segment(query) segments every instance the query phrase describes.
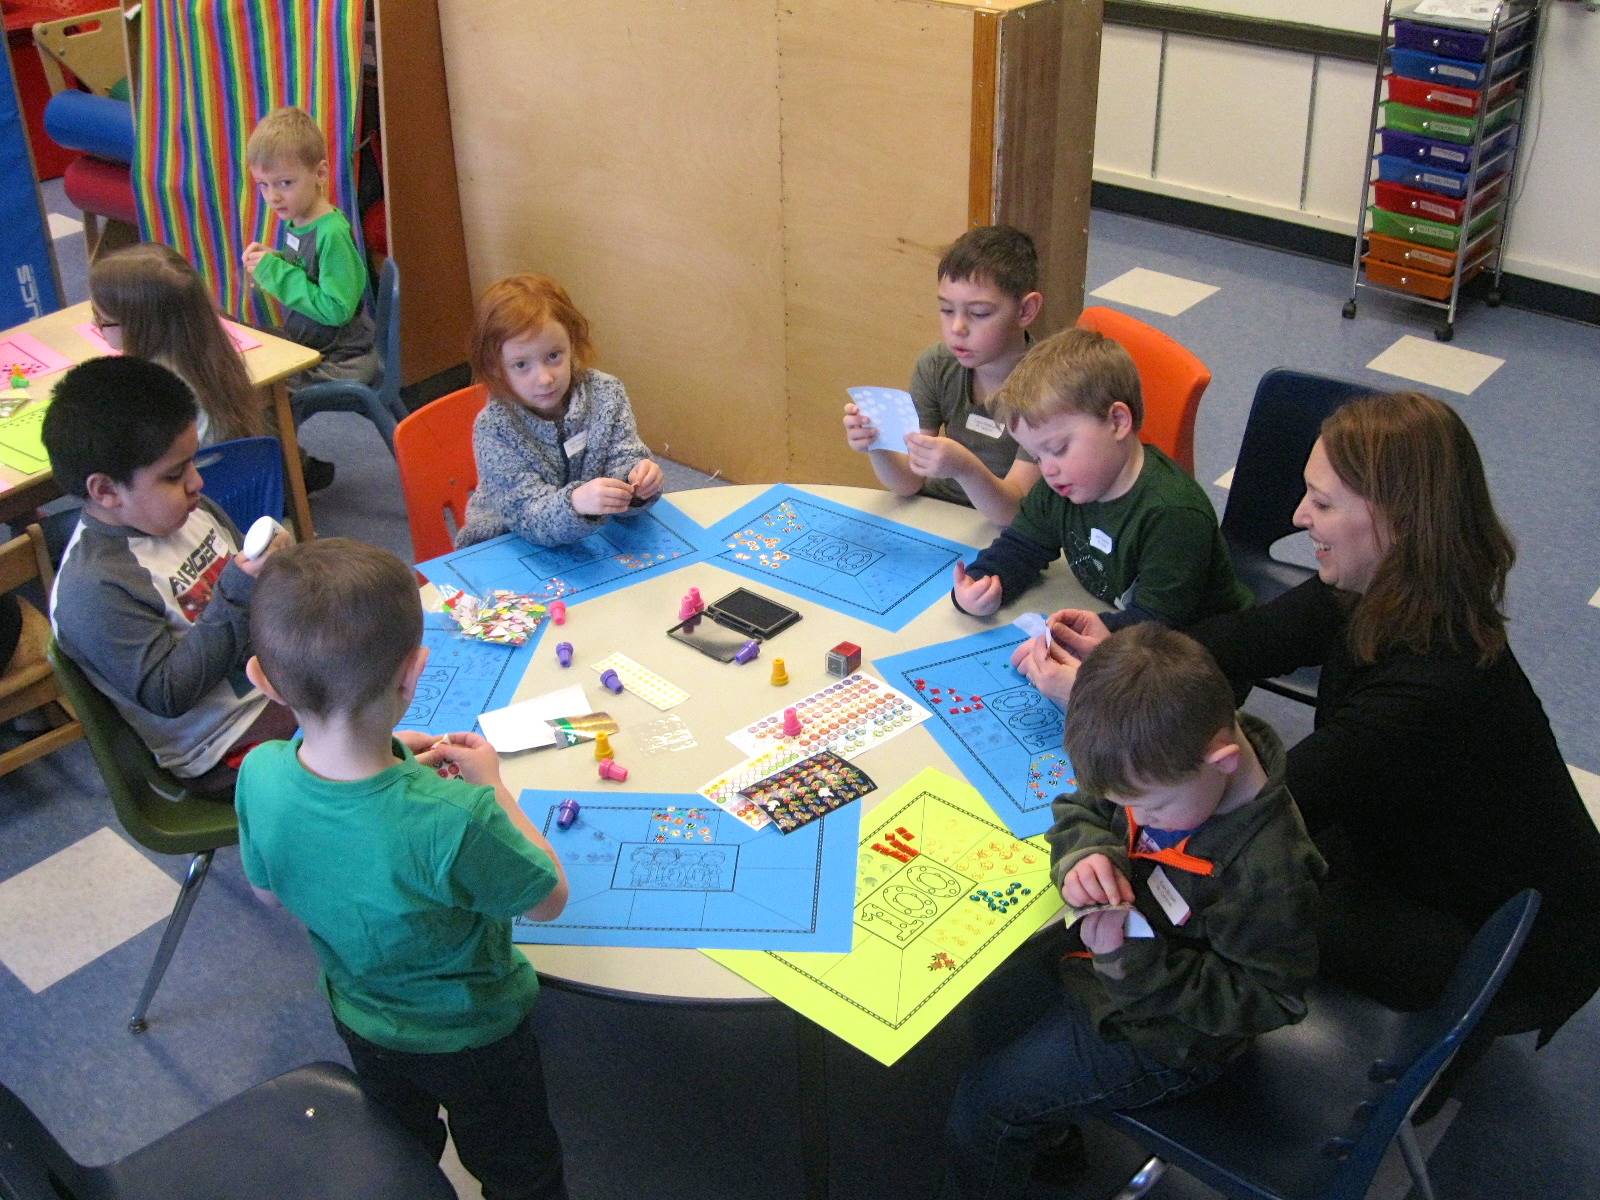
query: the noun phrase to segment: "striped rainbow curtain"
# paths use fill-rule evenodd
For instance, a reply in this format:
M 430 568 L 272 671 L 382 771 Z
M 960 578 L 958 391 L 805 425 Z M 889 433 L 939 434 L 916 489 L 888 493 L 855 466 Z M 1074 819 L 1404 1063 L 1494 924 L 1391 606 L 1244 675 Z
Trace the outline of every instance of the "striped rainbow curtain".
M 135 153 L 132 166 L 142 237 L 175 246 L 211 284 L 222 308 L 241 320 L 261 325 L 270 319 L 265 298 L 249 284 L 239 258 L 249 240 L 278 244 L 278 221 L 260 201 L 245 160 L 245 145 L 256 122 L 273 108 L 290 103 L 308 111 L 324 130 L 330 148 L 330 200 L 350 217 L 359 246 L 362 228 L 355 207 L 354 169 L 359 117 L 363 0 L 164 0 L 143 5 Z

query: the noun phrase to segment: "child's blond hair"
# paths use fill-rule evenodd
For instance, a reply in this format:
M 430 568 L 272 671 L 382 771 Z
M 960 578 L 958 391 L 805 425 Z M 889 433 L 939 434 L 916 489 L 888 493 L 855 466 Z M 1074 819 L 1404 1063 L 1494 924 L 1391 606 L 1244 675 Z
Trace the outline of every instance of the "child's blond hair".
M 257 124 L 247 141 L 246 158 L 249 167 L 265 170 L 283 162 L 294 162 L 313 169 L 328 158 L 327 142 L 323 132 L 308 113 L 296 107 L 284 106 L 272 111 Z
M 1141 428 L 1144 412 L 1137 368 L 1124 348 L 1115 341 L 1091 330 L 1068 328 L 1030 347 L 992 400 L 994 418 L 1011 427 L 1022 421 L 1035 428 L 1045 419 L 1064 413 L 1082 413 L 1104 420 L 1115 403 L 1122 402 L 1131 413 L 1134 432 Z

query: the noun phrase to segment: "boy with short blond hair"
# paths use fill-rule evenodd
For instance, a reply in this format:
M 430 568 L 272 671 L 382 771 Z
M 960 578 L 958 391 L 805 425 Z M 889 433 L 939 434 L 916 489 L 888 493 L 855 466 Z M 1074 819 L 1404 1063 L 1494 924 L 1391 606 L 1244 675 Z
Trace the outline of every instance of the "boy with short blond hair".
M 256 285 L 286 308 L 282 336 L 321 352 L 322 362 L 292 380 L 292 387 L 323 380 L 372 381 L 378 372 L 373 321 L 366 308 L 367 268 L 357 248 L 350 221 L 326 199 L 329 165 L 325 135 L 308 113 L 296 107 L 281 107 L 265 116 L 252 132 L 245 151 L 249 170 L 267 206 L 284 225 L 282 249 L 251 241 L 245 249 L 242 263 Z
M 1020 446 L 1037 458 L 1042 476 L 1025 498 L 1014 522 L 970 566 L 956 564 L 953 598 L 958 607 L 972 615 L 989 615 L 1032 583 L 1062 553 L 1080 583 L 1111 610 L 1101 615 L 1109 629 L 1151 619 L 1178 629 L 1215 614 L 1240 610 L 1253 602 L 1249 591 L 1236 579 L 1211 501 L 1195 481 L 1160 450 L 1139 442 L 1144 411 L 1137 370 L 1124 348 L 1099 333 L 1073 327 L 1034 345 L 1012 373 L 994 402 L 995 415 L 1007 423 Z
M 485 1196 L 565 1197 L 560 1143 L 550 1121 L 532 1015 L 538 977 L 511 942 L 512 919 L 551 920 L 566 905 L 567 881 L 551 845 L 519 808 L 501 780 L 497 754 L 479 734 L 392 734 L 411 701 L 427 659 L 419 598 L 411 570 L 386 550 L 331 537 L 279 555 L 264 568 L 250 618 L 256 654 L 246 668 L 255 684 L 293 709 L 301 724 L 300 738 L 261 745 L 244 762 L 236 794 L 242 867 L 261 898 L 282 903 L 306 926 L 320 962 L 324 989 L 364 1090 L 439 1155 L 447 1139 L 437 1109 L 445 1108 L 462 1163 L 481 1181 Z
M 973 507 L 1000 527 L 1010 523 L 1023 496 L 1038 478 L 1038 469 L 992 412 L 993 398 L 1028 347 L 1028 332 L 1042 307 L 1037 253 L 1029 235 L 1009 226 L 985 226 L 970 230 L 948 248 L 936 268 L 942 340 L 920 355 L 909 387 L 919 418 L 920 432 L 907 436 L 909 453 L 869 448 L 878 431 L 852 402 L 845 405 L 844 426 L 849 447 L 867 453 L 880 482 L 899 495 L 924 494 Z
M 1270 725 L 1234 710 L 1230 685 L 1205 650 L 1188 637 L 1149 622 L 1112 634 L 1080 667 L 1063 741 L 1077 773 L 1078 791 L 1055 799 L 1051 868 L 1073 917 L 1054 1006 L 1022 1038 L 968 1070 L 950 1112 L 948 1195 L 992 1199 L 1022 1196 L 1045 1143 L 1057 1169 L 1071 1162 L 1076 1120 L 1100 1110 L 1136 1108 L 1208 1084 L 1259 1035 L 1305 1016 L 1304 991 L 1316 972 L 1318 883 L 1326 870 L 1284 782 L 1285 751 Z

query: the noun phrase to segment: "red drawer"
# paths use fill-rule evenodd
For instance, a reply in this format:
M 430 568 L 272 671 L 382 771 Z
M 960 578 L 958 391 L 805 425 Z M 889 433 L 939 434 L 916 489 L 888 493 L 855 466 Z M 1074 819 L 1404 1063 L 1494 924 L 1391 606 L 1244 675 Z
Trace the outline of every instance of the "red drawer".
M 1521 86 L 1523 74 L 1519 73 L 1491 87 L 1486 99 L 1482 90 L 1451 86 L 1392 74 L 1387 79 L 1388 98 L 1397 102 L 1434 111 L 1464 115 L 1472 115 L 1485 108 L 1492 108 L 1502 100 L 1510 97 Z
M 1376 204 L 1387 211 L 1423 217 L 1427 219 L 1456 224 L 1462 221 L 1465 211 L 1465 200 L 1447 196 L 1429 190 L 1412 188 L 1396 183 L 1379 180 L 1372 183 Z M 1482 187 L 1474 198 L 1473 209 L 1474 216 L 1497 201 L 1504 192 L 1508 179 L 1503 178 Z

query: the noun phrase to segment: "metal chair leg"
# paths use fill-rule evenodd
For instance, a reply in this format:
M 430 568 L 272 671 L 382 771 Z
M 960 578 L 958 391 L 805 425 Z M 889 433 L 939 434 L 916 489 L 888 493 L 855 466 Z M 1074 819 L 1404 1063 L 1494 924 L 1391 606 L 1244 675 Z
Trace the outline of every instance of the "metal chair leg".
M 209 869 L 214 851 L 207 850 L 192 857 L 178 897 L 165 929 L 154 960 L 128 1026 L 130 1032 L 136 1034 L 144 1032 L 147 1028 L 145 1013 L 163 977 Z
M 1401 1122 L 1397 1134 L 1397 1140 L 1405 1163 L 1423 1200 L 1435 1200 L 1435 1196 L 1428 1173 L 1425 1157 L 1417 1140 L 1416 1131 L 1409 1118 Z
M 1151 1157 L 1116 1195 L 1112 1200 L 1139 1200 L 1150 1192 L 1166 1172 L 1167 1164 L 1157 1157 Z

